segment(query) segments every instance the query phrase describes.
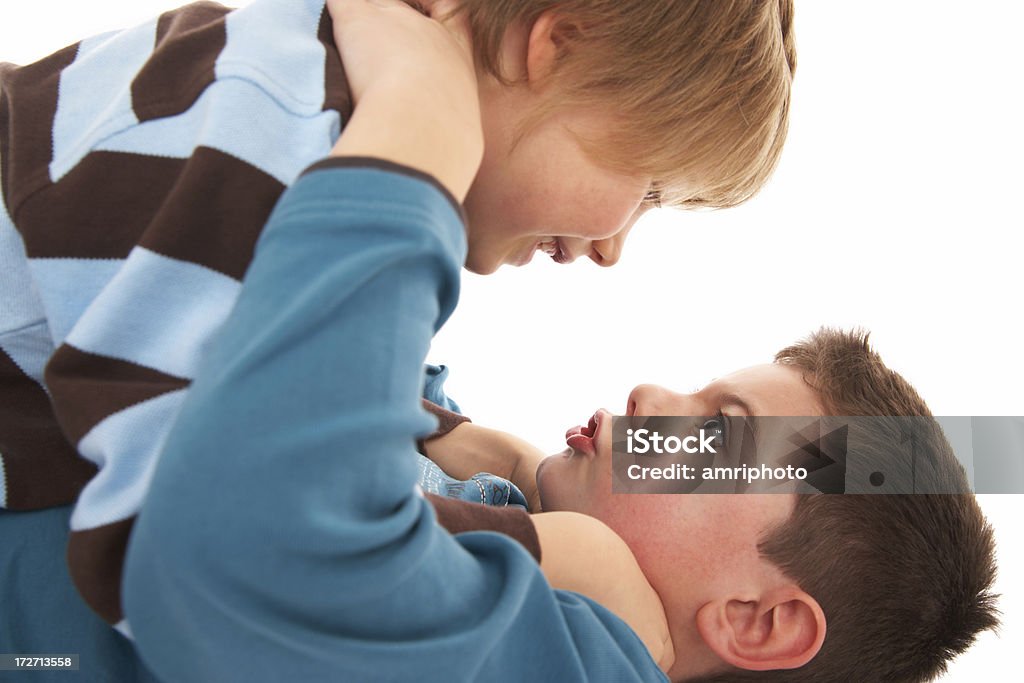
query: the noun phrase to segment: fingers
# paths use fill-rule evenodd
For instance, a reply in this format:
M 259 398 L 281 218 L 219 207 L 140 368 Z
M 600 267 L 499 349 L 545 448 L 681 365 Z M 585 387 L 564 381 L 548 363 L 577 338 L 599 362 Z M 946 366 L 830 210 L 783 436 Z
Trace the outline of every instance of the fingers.
M 365 17 L 368 12 L 374 12 L 384 9 L 394 9 L 409 6 L 400 0 L 326 0 L 326 7 L 333 21 L 338 22 L 343 22 L 356 20 L 360 17 Z
M 458 4 L 455 0 L 438 0 L 432 3 L 427 14 L 433 18 L 442 20 L 454 14 Z
M 326 0 L 333 24 L 332 30 L 355 106 L 354 112 L 332 153 L 341 156 L 377 156 L 432 174 L 461 202 L 482 160 L 483 138 L 477 80 L 470 41 L 461 15 L 444 19 L 439 15 L 452 5 L 428 0 L 422 4 L 438 14 L 437 20 L 421 14 L 401 0 Z M 410 122 L 409 111 L 417 113 Z
M 471 65 L 474 61 L 473 56 L 473 48 L 469 24 L 465 14 L 457 13 L 458 5 L 457 0 L 437 0 L 429 4 L 429 11 L 425 14 L 443 25 L 457 42 L 469 59 Z
M 422 3 L 415 0 L 405 0 L 409 6 L 425 16 L 431 16 L 430 12 Z
M 337 17 L 347 12 L 359 11 L 367 6 L 388 9 L 397 9 L 408 8 L 426 16 L 431 16 L 425 5 L 417 0 L 327 0 L 326 5 L 328 10 L 332 17 Z

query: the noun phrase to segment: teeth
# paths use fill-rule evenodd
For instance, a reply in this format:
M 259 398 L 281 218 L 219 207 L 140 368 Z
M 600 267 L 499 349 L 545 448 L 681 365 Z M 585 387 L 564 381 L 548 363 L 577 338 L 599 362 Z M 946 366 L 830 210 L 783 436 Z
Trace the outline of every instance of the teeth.
M 546 238 L 539 243 L 538 248 L 549 256 L 553 256 L 558 253 L 557 238 Z

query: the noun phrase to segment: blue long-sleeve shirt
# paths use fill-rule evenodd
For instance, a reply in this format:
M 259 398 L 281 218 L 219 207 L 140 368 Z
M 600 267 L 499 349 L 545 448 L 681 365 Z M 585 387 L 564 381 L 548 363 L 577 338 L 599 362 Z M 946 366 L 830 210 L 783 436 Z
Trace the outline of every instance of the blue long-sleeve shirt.
M 236 11 L 206 0 L 172 10 L 127 29 L 88 38 L 28 66 L 0 64 L 0 510 L 25 511 L 74 503 L 69 537 L 46 537 L 66 555 L 68 570 L 53 578 L 55 584 L 69 577 L 88 606 L 123 633 L 131 632 L 120 603 L 121 570 L 129 533 L 149 487 L 150 475 L 207 346 L 232 309 L 258 237 L 282 192 L 305 168 L 330 152 L 351 112 L 350 95 L 324 0 L 254 0 Z M 460 506 L 428 496 L 448 529 L 503 528 L 533 548 L 536 536 L 526 516 Z M 4 633 L 29 634 L 15 595 L 0 587 L 0 652 Z M 27 514 L 6 517 L 7 536 L 0 545 L 0 563 L 18 560 L 12 533 L 29 540 L 37 533 Z M 455 409 L 441 389 L 445 372 L 429 366 L 425 397 L 444 408 Z M 427 491 L 458 493 L 458 487 L 421 458 Z M 68 614 L 39 613 L 37 623 L 69 623 Z M 488 478 L 484 493 L 512 490 L 507 483 Z M 29 642 L 49 647 L 45 629 Z
M 551 589 L 533 558 L 515 540 L 489 531 L 450 536 L 416 488 L 415 437 L 432 426 L 420 405 L 422 363 L 431 339 L 456 305 L 466 242 L 458 206 L 431 180 L 410 170 L 362 160 L 332 160 L 309 172 L 284 194 L 261 238 L 237 304 L 203 363 L 159 462 L 129 545 L 123 599 L 140 655 L 159 677 L 172 681 L 474 681 L 508 675 L 531 681 L 666 681 L 634 632 L 608 610 L 581 595 Z

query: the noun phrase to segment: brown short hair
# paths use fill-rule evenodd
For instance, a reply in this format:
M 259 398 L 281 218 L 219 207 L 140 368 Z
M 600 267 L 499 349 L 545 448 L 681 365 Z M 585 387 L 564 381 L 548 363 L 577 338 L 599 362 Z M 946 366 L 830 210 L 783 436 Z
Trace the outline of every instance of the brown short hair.
M 916 446 L 929 455 L 924 473 L 934 485 L 964 493 L 932 495 L 800 495 L 790 518 L 763 538 L 759 550 L 820 603 L 827 619 L 827 636 L 817 657 L 799 669 L 763 672 L 735 672 L 696 679 L 704 682 L 775 681 L 782 683 L 823 683 L 827 681 L 928 681 L 944 671 L 949 660 L 966 650 L 979 632 L 998 625 L 995 597 L 990 591 L 995 575 L 993 534 L 969 489 L 965 474 L 938 424 L 929 418 Z M 869 345 L 867 333 L 823 329 L 776 354 L 775 362 L 798 369 L 818 394 L 827 414 L 846 416 L 930 416 L 931 412 L 909 382 L 887 367 Z M 892 434 L 858 434 L 859 457 L 885 462 L 899 456 L 892 449 L 901 441 Z
M 530 26 L 545 11 L 555 9 L 563 19 L 560 30 L 566 48 L 553 76 L 557 84 L 557 107 L 579 105 L 613 111 L 620 126 L 604 139 L 582 141 L 590 156 L 615 170 L 653 176 L 662 205 L 724 207 L 736 205 L 753 196 L 764 184 L 777 163 L 787 131 L 791 81 L 796 62 L 792 23 L 792 0 L 461 0 L 459 10 L 468 17 L 478 64 L 503 80 L 498 50 L 507 29 L 518 21 Z

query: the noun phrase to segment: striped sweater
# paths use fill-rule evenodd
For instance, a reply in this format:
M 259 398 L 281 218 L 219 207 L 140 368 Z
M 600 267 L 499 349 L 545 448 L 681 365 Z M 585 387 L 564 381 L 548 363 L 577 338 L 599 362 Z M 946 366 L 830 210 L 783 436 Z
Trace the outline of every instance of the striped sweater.
M 209 342 L 232 309 L 261 230 L 277 199 L 308 165 L 328 154 L 351 110 L 350 97 L 323 0 L 258 0 L 237 11 L 209 2 L 194 3 L 133 28 L 90 38 L 26 67 L 0 66 L 0 507 L 21 511 L 76 502 L 67 554 L 72 577 L 87 603 L 111 624 L 121 623 L 120 576 L 127 540 L 163 443 Z M 531 523 L 523 512 L 481 509 L 431 497 L 440 519 L 452 531 L 500 527 L 539 553 Z

